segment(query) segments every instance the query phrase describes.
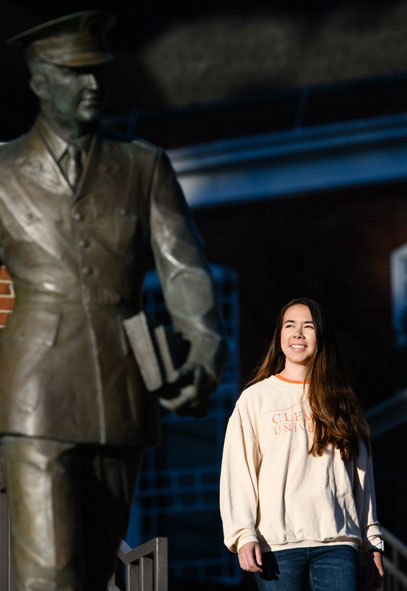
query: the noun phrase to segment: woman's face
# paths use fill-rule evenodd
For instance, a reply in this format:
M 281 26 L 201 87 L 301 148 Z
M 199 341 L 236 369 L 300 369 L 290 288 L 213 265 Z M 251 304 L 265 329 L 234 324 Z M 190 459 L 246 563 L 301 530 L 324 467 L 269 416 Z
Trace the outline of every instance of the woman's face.
M 280 338 L 281 340 L 281 348 L 286 358 L 286 362 L 297 365 L 307 366 L 314 356 L 317 346 L 317 342 L 314 324 L 311 313 L 307 305 L 297 304 L 288 308 L 284 314 Z

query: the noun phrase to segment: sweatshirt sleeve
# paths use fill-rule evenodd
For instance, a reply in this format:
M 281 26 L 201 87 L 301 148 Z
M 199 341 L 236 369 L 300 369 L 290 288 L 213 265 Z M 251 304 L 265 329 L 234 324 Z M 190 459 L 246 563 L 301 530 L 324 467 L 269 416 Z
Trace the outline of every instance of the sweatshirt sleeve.
M 363 549 L 368 551 L 371 550 L 383 550 L 382 531 L 376 515 L 376 504 L 372 458 L 368 451 L 364 442 L 359 440 L 359 452 L 355 466 L 354 495 L 362 538 Z
M 256 531 L 258 496 L 257 475 L 261 459 L 255 428 L 244 406 L 238 403 L 229 421 L 226 433 L 222 460 L 220 490 L 220 506 L 224 532 L 224 542 L 228 549 L 236 553 L 243 544 L 250 542 L 258 542 Z

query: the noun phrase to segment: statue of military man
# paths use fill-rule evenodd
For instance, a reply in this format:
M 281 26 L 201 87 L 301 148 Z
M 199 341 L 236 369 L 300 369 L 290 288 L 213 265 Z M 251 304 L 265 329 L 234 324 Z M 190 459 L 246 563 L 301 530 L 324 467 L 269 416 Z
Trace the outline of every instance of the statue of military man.
M 187 360 L 181 368 L 179 385 L 190 384 L 188 396 L 178 395 L 165 403 L 177 413 L 200 416 L 206 412 L 210 396 L 219 380 L 227 356 L 210 273 L 181 190 L 164 151 L 141 141 L 125 142 L 105 138 L 96 130 L 103 104 L 105 63 L 112 59 L 105 43 L 105 33 L 115 18 L 103 11 L 86 11 L 54 20 L 14 37 L 11 42 L 23 47 L 31 76 L 29 85 L 39 99 L 40 113 L 30 132 L 0 148 L 0 257 L 13 279 L 16 295 L 16 307 L 0 338 L 0 430 L 4 454 L 4 470 L 10 502 L 12 550 L 21 591 L 104 591 L 113 568 L 116 549 L 126 531 L 130 502 L 144 447 L 160 442 L 157 398 L 147 392 L 123 327 L 123 321 L 141 310 L 141 286 L 151 257 L 160 277 L 166 304 L 175 328 L 190 344 Z

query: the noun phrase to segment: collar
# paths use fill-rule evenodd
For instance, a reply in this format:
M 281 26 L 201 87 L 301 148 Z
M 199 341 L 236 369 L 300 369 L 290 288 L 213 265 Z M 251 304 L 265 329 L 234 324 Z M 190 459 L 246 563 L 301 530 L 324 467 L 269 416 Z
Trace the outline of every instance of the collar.
M 39 131 L 49 150 L 56 161 L 59 162 L 65 153 L 69 144 L 70 143 L 54 132 L 48 122 L 40 115 L 38 118 Z M 90 147 L 92 136 L 89 134 L 79 138 L 74 142 L 80 149 L 86 155 Z
M 310 382 L 309 380 L 305 381 L 299 381 L 286 378 L 277 373 L 273 375 L 280 380 L 288 383 L 297 384 L 309 384 Z

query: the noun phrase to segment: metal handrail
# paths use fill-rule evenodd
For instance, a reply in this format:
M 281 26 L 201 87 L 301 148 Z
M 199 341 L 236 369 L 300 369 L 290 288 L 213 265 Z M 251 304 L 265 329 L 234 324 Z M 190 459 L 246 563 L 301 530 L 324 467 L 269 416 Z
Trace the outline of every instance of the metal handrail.
M 126 573 L 126 591 L 168 591 L 168 542 L 167 538 L 161 537 L 156 537 L 132 549 L 123 539 L 117 553 L 118 558 L 125 567 Z M 114 574 L 109 582 L 108 591 L 121 591 L 116 585 L 116 574 Z
M 384 541 L 391 546 L 400 554 L 407 560 L 407 545 L 398 538 L 391 533 L 388 529 L 382 526 L 381 529 L 382 529 L 383 537 Z
M 386 545 L 386 551 L 390 550 L 391 555 L 391 559 L 386 556 L 383 556 L 383 564 L 386 574 L 384 582 L 384 591 L 407 591 L 407 574 L 401 570 L 401 557 L 407 564 L 407 545 L 393 535 L 390 531 L 383 527 L 382 529 L 384 541 Z
M 397 427 L 407 422 L 407 387 L 382 402 L 368 409 L 365 414 L 367 420 L 370 426 L 372 439 L 377 438 Z

